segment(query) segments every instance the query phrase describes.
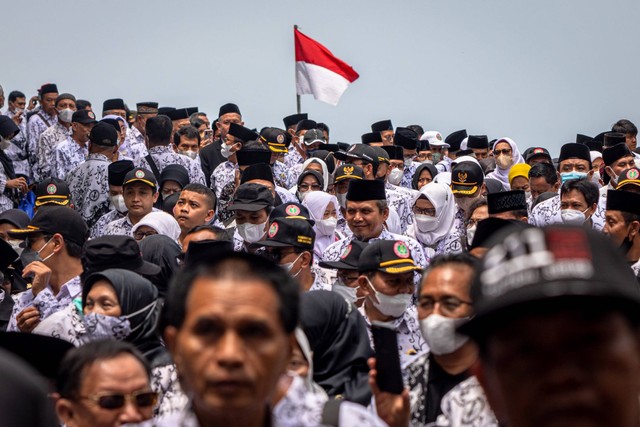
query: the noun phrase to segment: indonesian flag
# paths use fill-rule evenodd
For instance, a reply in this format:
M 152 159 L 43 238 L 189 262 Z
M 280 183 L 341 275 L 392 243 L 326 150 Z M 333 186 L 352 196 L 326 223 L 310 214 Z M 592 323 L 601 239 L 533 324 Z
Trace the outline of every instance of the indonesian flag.
M 312 94 L 315 99 L 335 106 L 350 83 L 356 80 L 359 76 L 352 67 L 333 55 L 328 49 L 316 41 L 306 36 L 294 28 L 296 69 L 296 87 L 298 95 L 307 94 Z

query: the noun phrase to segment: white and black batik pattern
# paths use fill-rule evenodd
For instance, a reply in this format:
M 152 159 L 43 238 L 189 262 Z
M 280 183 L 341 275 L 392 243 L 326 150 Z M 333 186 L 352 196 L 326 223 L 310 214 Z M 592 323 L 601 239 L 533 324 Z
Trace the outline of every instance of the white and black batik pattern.
M 67 174 L 66 179 L 75 208 L 81 215 L 87 224 L 89 228 L 93 227 L 101 217 L 109 211 L 110 203 L 109 199 L 108 168 L 110 161 L 105 155 L 99 154 L 89 154 L 86 161 L 81 164 Z
M 106 228 L 111 222 L 125 217 L 126 214 L 121 213 L 114 209 L 112 209 L 100 217 L 90 229 L 90 238 L 93 239 L 99 237 L 103 235 Z
M 467 246 L 467 239 L 465 217 L 465 213 L 462 209 L 458 208 L 455 217 L 452 232 L 439 242 L 435 251 L 435 255 L 456 254 L 465 251 Z
M 55 161 L 55 149 L 58 144 L 71 139 L 71 131 L 61 124 L 56 123 L 42 133 L 39 139 L 35 150 L 36 162 L 32 171 L 37 182 L 50 178 L 53 172 L 52 167 Z
M 26 149 L 30 165 L 36 181 L 39 181 L 35 169 L 37 166 L 38 161 L 36 153 L 40 137 L 48 128 L 58 123 L 58 119 L 57 116 L 51 116 L 41 110 L 37 113 L 32 115 L 29 119 L 26 127 L 27 131 L 27 145 Z
M 89 154 L 88 145 L 82 146 L 72 139 L 67 140 L 62 142 L 55 147 L 54 154 L 54 161 L 51 173 L 52 173 L 52 177 L 65 180 L 68 173 L 86 161 Z
M 176 153 L 168 146 L 156 146 L 149 149 L 148 152 L 152 157 L 160 174 L 167 165 L 178 164 L 184 166 L 187 170 L 189 175 L 190 183 L 198 183 L 206 185 L 204 175 L 198 162 L 188 157 Z M 139 168 L 144 168 L 152 171 L 152 169 L 144 157 L 140 158 L 134 158 L 135 165 Z

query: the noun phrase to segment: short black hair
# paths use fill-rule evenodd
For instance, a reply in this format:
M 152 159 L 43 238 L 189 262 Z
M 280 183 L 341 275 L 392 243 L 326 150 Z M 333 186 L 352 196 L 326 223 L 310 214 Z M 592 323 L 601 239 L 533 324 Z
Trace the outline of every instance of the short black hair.
M 640 215 L 628 212 L 622 211 L 621 210 L 621 214 L 624 220 L 625 225 L 628 225 L 633 222 L 636 221 L 640 222 Z
M 322 131 L 327 133 L 327 135 L 330 135 L 330 129 L 328 125 L 324 123 L 320 122 L 321 123 L 317 123 L 316 128 Z
M 209 209 L 215 210 L 217 199 L 215 193 L 209 188 L 202 184 L 198 183 L 190 183 L 184 187 L 181 191 L 188 191 L 204 195 L 206 199 L 209 204 Z
M 145 131 L 151 145 L 168 145 L 170 141 L 172 130 L 173 132 L 173 125 L 171 119 L 165 115 L 160 115 L 148 118 L 145 127 Z
M 208 231 L 215 235 L 215 240 L 221 240 L 228 241 L 229 239 L 226 230 L 220 227 L 208 224 L 200 225 L 194 227 L 187 232 L 186 236 L 203 231 Z
M 614 123 L 612 127 L 612 131 L 617 133 L 630 134 L 634 136 L 638 134 L 638 129 L 630 120 L 626 119 L 622 119 Z
M 186 306 L 188 297 L 196 280 L 200 278 L 205 278 L 213 280 L 230 279 L 240 282 L 255 280 L 263 283 L 275 292 L 279 301 L 278 311 L 281 322 L 286 333 L 292 333 L 298 324 L 299 316 L 299 284 L 282 268 L 269 259 L 254 254 L 239 252 L 229 252 L 220 255 L 217 259 L 206 266 L 202 265 L 196 268 L 179 271 L 171 282 L 166 300 L 162 310 L 161 320 L 159 326 L 161 333 L 169 326 L 181 328 L 186 316 Z
M 86 109 L 87 107 L 91 107 L 93 105 L 87 100 L 81 99 L 77 99 L 79 100 L 76 100 L 76 107 L 78 111 Z
M 417 291 L 417 295 L 420 295 L 423 281 L 432 270 L 445 266 L 452 265 L 460 265 L 468 267 L 473 274 L 475 272 L 478 265 L 478 260 L 468 253 L 464 252 L 460 253 L 453 253 L 435 256 L 431 261 L 428 267 L 424 270 L 422 278 L 419 283 Z M 468 285 L 470 290 L 471 284 L 471 280 Z
M 562 184 L 561 191 L 561 196 L 569 192 L 574 190 L 578 191 L 583 194 L 588 207 L 598 203 L 599 195 L 599 190 L 596 184 L 590 181 L 586 177 L 581 179 L 576 179 L 567 181 Z
M 203 120 L 197 115 L 199 113 L 194 113 L 189 117 L 190 125 L 196 128 L 198 128 L 204 124 L 205 124 L 205 121 Z
M 24 93 L 20 91 L 14 90 L 9 93 L 8 100 L 10 102 L 14 102 L 18 99 L 16 98 L 26 98 L 26 97 Z
M 126 342 L 113 340 L 100 340 L 90 342 L 79 347 L 69 350 L 64 357 L 61 363 L 56 380 L 56 389 L 62 398 L 75 399 L 79 398 L 81 384 L 85 376 L 85 369 L 92 364 L 101 360 L 106 360 L 115 358 L 123 354 L 129 354 L 139 361 L 146 371 L 148 378 L 150 378 L 151 372 L 149 364 L 143 355 L 131 344 Z M 87 381 L 95 380 L 87 378 Z
M 420 136 L 424 134 L 424 130 L 422 126 L 418 125 L 408 125 L 406 128 L 411 130 L 418 134 Z
M 488 206 L 488 203 L 486 198 L 484 197 L 480 197 L 474 201 L 470 206 L 467 214 L 465 219 L 467 223 L 468 222 L 476 209 L 483 206 Z
M 545 162 L 541 162 L 536 164 L 532 166 L 529 172 L 529 179 L 543 177 L 546 183 L 550 185 L 557 183 L 558 179 L 556 170 L 553 165 Z
M 182 135 L 189 139 L 197 139 L 199 146 L 201 139 L 199 132 L 196 127 L 191 125 L 187 125 L 189 126 L 184 126 L 179 129 L 174 134 L 174 143 L 176 147 L 180 144 L 180 139 Z

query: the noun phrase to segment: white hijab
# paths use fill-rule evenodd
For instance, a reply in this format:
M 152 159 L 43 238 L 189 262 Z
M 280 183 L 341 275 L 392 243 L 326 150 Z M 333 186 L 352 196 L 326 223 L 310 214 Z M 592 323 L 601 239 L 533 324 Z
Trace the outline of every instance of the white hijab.
M 322 176 L 324 181 L 323 186 L 323 191 L 326 191 L 329 181 L 329 173 L 326 164 L 322 159 L 318 158 L 309 158 L 304 161 L 300 170 L 296 175 L 296 181 L 301 174 L 307 169 L 310 163 L 317 163 L 321 166 L 322 170 Z M 293 194 L 297 194 L 297 184 L 288 190 Z M 299 168 L 299 165 L 294 166 Z
M 428 232 L 421 232 L 417 227 L 415 220 L 413 225 L 416 238 L 424 245 L 431 246 L 438 242 L 451 233 L 455 219 L 456 207 L 454 196 L 449 186 L 442 183 L 431 182 L 420 189 L 418 194 L 413 198 L 412 207 L 421 196 L 426 197 L 434 206 L 438 223 L 437 227 L 433 230 Z
M 165 235 L 176 241 L 177 242 L 181 231 L 179 225 L 173 216 L 161 211 L 153 211 L 143 217 L 137 224 L 132 227 L 131 235 L 133 236 L 138 229 L 142 226 L 145 225 L 154 229 L 158 234 Z
M 339 205 L 336 197 L 322 191 L 310 191 L 303 200 L 302 204 L 309 210 L 310 216 L 316 223 L 313 228 L 316 234 L 314 252 L 318 257 L 322 256 L 326 248 L 337 240 L 335 232 L 331 235 L 322 235 L 317 223 L 317 222 L 323 219 L 325 210 L 326 210 L 329 203 L 333 203 L 337 212 L 339 209 Z
M 492 172 L 487 175 L 486 178 L 490 178 L 498 180 L 501 182 L 506 191 L 510 191 L 510 185 L 508 177 L 510 169 L 501 169 L 496 163 L 496 169 Z M 512 152 L 512 157 L 514 161 L 512 166 L 521 163 L 526 163 L 520 152 L 516 144 L 512 139 L 507 137 L 504 137 L 497 140 L 493 146 L 494 150 L 497 144 L 501 142 L 506 142 L 510 145 Z

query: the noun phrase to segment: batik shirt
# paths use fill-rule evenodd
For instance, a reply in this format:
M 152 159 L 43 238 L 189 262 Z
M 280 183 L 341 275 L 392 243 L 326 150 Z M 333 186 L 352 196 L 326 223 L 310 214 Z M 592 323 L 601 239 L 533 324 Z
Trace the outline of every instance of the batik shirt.
M 10 197 L 5 193 L 6 185 L 8 178 L 4 170 L 4 168 L 0 163 L 0 213 L 10 209 L 14 208 L 14 204 Z
M 436 255 L 455 254 L 463 252 L 466 247 L 467 238 L 465 220 L 465 213 L 462 209 L 458 208 L 456 213 L 452 230 L 446 237 L 439 242 L 435 251 Z
M 315 264 L 311 266 L 311 272 L 314 278 L 313 283 L 309 290 L 310 291 L 322 290 L 327 291 L 331 291 L 331 282 L 326 274 L 322 268 L 318 267 Z
M 421 333 L 415 305 L 410 305 L 404 313 L 402 317 L 386 322 L 394 327 L 397 331 L 398 349 L 402 368 L 407 366 L 422 355 L 428 352 L 429 348 Z M 368 335 L 371 346 L 375 349 L 371 329 L 371 323 L 365 311 L 365 303 L 357 309 L 363 316 L 366 322 Z
M 87 160 L 68 173 L 65 177 L 71 194 L 71 198 L 75 206 L 75 210 L 79 212 L 87 224 L 90 229 L 101 217 L 109 211 L 110 203 L 109 198 L 108 171 L 108 167 L 111 162 L 109 158 L 102 154 L 93 153 L 88 155 Z
M 460 383 L 447 393 L 446 393 L 441 402 L 441 408 L 443 412 L 430 427 L 498 427 L 499 423 L 490 407 L 483 389 L 475 376 L 471 376 Z M 420 425 L 413 422 L 413 426 Z
M 57 115 L 52 117 L 42 110 L 37 113 L 32 115 L 29 119 L 27 126 L 27 146 L 26 148 L 28 155 L 29 162 L 35 177 L 34 169 L 37 167 L 37 157 L 36 152 L 40 137 L 48 128 L 58 123 Z
M 385 181 L 385 188 L 386 198 L 390 206 L 394 208 L 400 220 L 402 234 L 405 234 L 410 224 L 413 224 L 413 215 L 411 203 L 417 191 L 406 188 L 393 185 Z
M 143 137 L 142 133 L 134 126 L 127 130 L 127 136 L 124 142 L 119 149 L 119 152 L 124 156 L 133 159 L 140 159 L 145 157 L 148 153 L 144 136 Z
M 27 158 L 27 153 L 26 149 L 27 145 L 27 137 L 25 111 L 18 126 L 20 130 L 18 134 L 11 139 L 11 145 L 4 151 L 12 161 L 16 175 L 23 175 L 30 178 L 30 167 Z M 9 110 L 4 114 L 12 119 L 16 115 Z
M 229 161 L 225 161 L 216 167 L 211 175 L 210 180 L 211 184 L 211 188 L 215 193 L 217 198 L 220 198 L 224 187 L 230 183 L 235 183 L 235 173 L 238 168 L 237 164 Z
M 299 153 L 295 147 L 291 146 L 290 150 L 285 155 L 284 159 L 284 163 L 287 169 L 287 170 L 291 170 L 296 165 L 304 163 L 304 159 L 303 159 L 301 154 Z M 294 182 L 292 185 L 296 184 Z
M 36 181 L 41 181 L 50 178 L 53 172 L 52 166 L 54 165 L 55 159 L 55 149 L 58 144 L 71 139 L 71 130 L 59 123 L 57 123 L 44 131 L 40 137 L 36 149 L 36 165 L 34 165 L 33 173 Z
M 26 308 L 32 306 L 36 307 L 39 312 L 41 321 L 53 314 L 63 309 L 71 303 L 73 299 L 80 295 L 82 288 L 80 281 L 80 277 L 76 276 L 61 286 L 60 290 L 57 295 L 54 295 L 50 285 L 49 285 L 34 297 L 32 290 L 30 289 L 19 294 L 15 298 L 15 302 L 10 320 L 8 326 L 7 331 L 18 331 L 16 316 Z
M 106 228 L 110 223 L 114 221 L 125 217 L 126 213 L 121 213 L 115 209 L 111 209 L 110 211 L 100 217 L 90 229 L 90 238 L 93 239 L 105 235 L 104 232 Z
M 284 163 L 276 160 L 272 166 L 272 170 L 274 179 L 276 185 L 285 188 L 292 188 L 287 184 L 289 184 L 288 179 L 288 171 L 287 167 Z
M 451 172 L 451 168 L 453 160 L 447 156 L 444 156 L 440 162 L 436 164 L 436 168 L 438 172 L 438 173 L 447 172 Z
M 538 204 L 533 208 L 529 219 L 529 223 L 537 227 L 543 227 L 552 224 L 559 224 L 563 223 L 561 215 L 561 201 L 560 196 L 555 196 Z M 603 229 L 605 222 L 606 199 L 599 199 L 597 207 L 594 213 L 591 217 L 592 223 L 592 229 L 600 231 Z
M 51 173 L 54 178 L 64 180 L 69 172 L 85 162 L 89 154 L 88 149 L 88 142 L 83 146 L 71 138 L 62 142 L 55 147 L 54 161 Z
M 416 170 L 422 164 L 412 160 L 411 166 L 405 166 L 400 186 L 407 189 L 412 189 L 412 180 Z
M 199 183 L 205 185 L 205 178 L 200 166 L 200 164 L 188 157 L 176 153 L 172 151 L 171 147 L 167 146 L 154 146 L 148 150 L 152 157 L 160 174 L 167 165 L 176 164 L 184 166 L 187 170 L 189 175 L 190 183 Z M 144 168 L 153 171 L 152 169 L 144 157 L 140 158 L 135 158 L 134 162 L 137 168 Z
M 104 230 L 103 235 L 122 235 L 131 236 L 132 229 L 133 225 L 128 215 L 128 214 L 122 218 L 115 220 L 111 222 L 106 226 Z

